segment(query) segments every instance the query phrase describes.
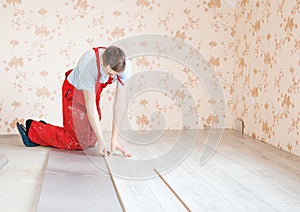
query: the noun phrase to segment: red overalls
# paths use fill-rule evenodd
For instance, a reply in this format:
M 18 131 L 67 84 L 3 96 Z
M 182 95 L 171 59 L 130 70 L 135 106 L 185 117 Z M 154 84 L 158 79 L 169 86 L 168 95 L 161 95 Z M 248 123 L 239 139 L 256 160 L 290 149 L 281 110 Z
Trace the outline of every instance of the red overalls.
M 94 146 L 96 144 L 97 140 L 92 128 L 88 119 L 83 92 L 82 90 L 77 90 L 73 85 L 68 82 L 67 78 L 72 70 L 70 70 L 65 73 L 66 77 L 63 84 L 62 89 L 62 98 L 63 120 L 63 127 L 60 127 L 35 121 L 32 121 L 31 125 L 29 129 L 28 136 L 31 141 L 38 144 L 42 146 L 50 146 L 62 149 L 73 150 L 80 150 L 85 149 L 90 146 Z M 96 103 L 99 116 L 101 120 L 100 101 L 100 96 L 102 91 L 107 85 L 112 83 L 113 78 L 109 77 L 108 81 L 105 83 L 100 83 L 101 72 L 100 71 L 100 59 L 98 51 L 99 48 L 106 48 L 104 47 L 100 47 L 96 48 L 93 48 L 96 56 L 97 67 L 98 73 L 97 80 L 95 88 L 96 96 Z M 117 76 L 118 81 L 123 85 L 118 75 Z

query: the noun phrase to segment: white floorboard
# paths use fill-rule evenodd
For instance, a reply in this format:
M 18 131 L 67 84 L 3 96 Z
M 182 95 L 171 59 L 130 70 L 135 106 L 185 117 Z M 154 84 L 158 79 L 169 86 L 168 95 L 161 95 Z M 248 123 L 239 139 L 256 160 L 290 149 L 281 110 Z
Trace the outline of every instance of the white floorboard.
M 239 133 L 233 130 L 225 130 L 217 149 L 212 147 L 218 143 L 215 141 L 205 144 L 209 137 L 215 133 L 203 129 L 195 141 L 197 131 L 158 131 L 148 134 L 137 134 L 125 131 L 122 142 L 133 155 L 133 159 L 126 159 L 117 155 L 106 158 L 114 176 L 115 181 L 121 197 L 127 211 L 187 211 L 177 198 L 157 175 L 153 169 L 157 169 L 162 176 L 189 208 L 193 211 L 272 211 L 293 212 L 300 211 L 300 157 L 288 153 Z M 0 211 L 36 211 L 39 200 L 50 148 L 41 147 L 29 148 L 23 147 L 18 136 L 0 136 L 0 155 L 9 162 L 0 170 Z M 99 179 L 105 175 L 107 181 L 107 173 L 103 172 L 104 163 L 98 164 L 97 168 L 89 165 L 85 166 L 85 161 L 77 161 L 77 165 L 72 163 L 72 157 L 63 158 L 68 165 L 70 173 L 78 172 L 84 174 L 99 172 Z M 211 152 L 215 152 L 206 163 L 202 163 L 204 156 Z M 59 164 L 50 166 L 52 170 L 58 171 L 63 168 Z M 104 135 L 109 139 L 110 133 Z M 129 142 L 125 140 L 137 140 L 134 142 Z M 155 138 L 155 142 L 151 142 Z
M 111 180 L 107 170 L 105 166 L 103 157 L 92 156 L 86 153 L 90 151 L 92 155 L 96 155 L 94 147 L 85 152 L 81 151 L 69 151 L 52 148 L 50 154 L 46 169 L 37 211 L 40 212 L 66 211 L 79 212 L 85 211 L 96 212 L 100 210 L 107 211 L 123 211 L 119 202 Z

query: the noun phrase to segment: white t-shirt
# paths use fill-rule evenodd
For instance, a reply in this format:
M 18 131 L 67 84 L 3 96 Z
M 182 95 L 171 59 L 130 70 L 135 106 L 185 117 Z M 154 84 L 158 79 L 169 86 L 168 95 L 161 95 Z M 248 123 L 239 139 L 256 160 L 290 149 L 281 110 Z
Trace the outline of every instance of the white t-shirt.
M 67 78 L 68 82 L 72 84 L 75 88 L 79 90 L 83 90 L 94 91 L 96 82 L 97 80 L 98 74 L 95 51 L 93 49 L 86 51 L 81 57 L 76 66 Z M 131 74 L 131 64 L 129 60 L 126 60 L 126 65 L 124 71 L 118 75 L 120 79 L 124 84 L 130 78 Z M 100 68 L 101 76 L 100 81 L 101 83 L 105 83 L 108 81 L 109 77 L 103 70 L 102 66 L 100 64 Z M 112 82 L 113 82 L 117 81 L 118 87 L 122 84 L 117 80 L 117 76 L 115 76 Z M 102 57 L 101 56 L 105 50 L 106 49 L 99 49 L 99 57 Z

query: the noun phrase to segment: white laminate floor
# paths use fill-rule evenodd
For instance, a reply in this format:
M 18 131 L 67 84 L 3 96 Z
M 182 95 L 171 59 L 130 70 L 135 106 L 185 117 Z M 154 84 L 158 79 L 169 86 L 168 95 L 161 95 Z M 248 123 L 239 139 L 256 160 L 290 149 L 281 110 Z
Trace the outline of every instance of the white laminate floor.
M 122 142 L 133 155 L 133 159 L 126 159 L 117 155 L 108 157 L 107 161 L 121 199 L 126 211 L 214 211 L 250 211 L 281 211 L 285 212 L 300 211 L 300 157 L 285 152 L 232 130 L 225 130 L 221 138 L 221 142 L 206 142 L 210 139 L 217 139 L 213 131 L 204 130 L 199 132 L 198 138 L 196 131 L 157 131 L 140 135 L 129 132 L 124 133 Z M 11 212 L 36 211 L 38 207 L 42 189 L 49 155 L 51 148 L 41 147 L 27 148 L 22 145 L 19 135 L 1 135 L 0 140 L 0 158 L 3 163 L 0 173 L 0 211 Z M 109 132 L 105 135 L 109 139 Z M 203 157 L 207 159 L 203 164 Z M 105 166 L 99 168 L 103 171 Z

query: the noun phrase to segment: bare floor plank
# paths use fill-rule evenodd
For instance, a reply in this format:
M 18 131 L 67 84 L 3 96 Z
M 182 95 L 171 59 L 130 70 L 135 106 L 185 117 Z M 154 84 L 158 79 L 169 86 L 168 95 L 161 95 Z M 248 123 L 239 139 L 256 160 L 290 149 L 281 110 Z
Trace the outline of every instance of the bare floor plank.
M 171 130 L 140 133 L 132 132 L 124 132 L 121 142 L 134 156 L 130 159 L 126 159 L 117 154 L 107 158 L 117 186 L 124 204 L 127 211 L 187 211 L 152 169 L 157 169 L 168 183 L 192 211 L 243 211 L 247 212 L 258 211 L 300 211 L 300 157 L 288 153 L 232 130 L 216 131 L 203 130 L 197 131 Z M 23 211 L 34 211 L 37 203 L 44 174 L 44 166 L 47 161 L 49 149 L 44 147 L 30 148 L 23 147 L 18 136 L 0 136 L 0 155 L 9 161 L 0 171 L 0 203 L 0 211 L 18 211 L 21 207 Z M 100 176 L 107 175 L 104 164 L 92 161 L 97 169 L 78 169 L 76 164 L 72 164 L 72 154 L 65 160 L 69 167 L 68 172 L 83 172 L 82 175 L 90 174 L 89 170 L 101 173 Z M 55 172 L 61 169 L 60 164 L 53 166 L 51 170 Z M 93 155 L 88 152 L 82 152 L 92 159 Z M 107 132 L 105 136 L 108 141 L 111 133 Z M 20 197 L 21 193 L 30 194 L 25 197 Z M 81 166 L 86 162 L 79 160 Z M 17 198 L 19 204 L 13 204 Z
M 288 194 L 294 198 L 287 198 L 290 200 L 294 199 L 299 202 L 300 182 L 300 176 L 297 172 L 298 166 L 300 163 L 299 157 L 298 160 L 298 165 L 294 163 L 295 169 L 291 168 L 289 162 L 282 162 L 293 156 L 295 163 L 297 158 L 288 153 L 282 153 L 279 155 L 274 152 L 272 156 L 268 154 L 272 148 L 268 149 L 269 145 L 264 144 L 260 143 L 261 148 L 254 148 L 250 146 L 244 146 L 247 140 L 252 140 L 252 138 L 244 138 L 243 141 L 236 142 L 241 146 L 239 147 L 231 141 L 225 141 L 226 146 L 227 150 L 222 149 L 221 152 L 224 156 L 234 162 L 237 158 L 239 159 L 236 163 L 243 167 L 255 175 L 255 177 L 251 176 L 253 181 L 256 177 L 256 180 L 262 181 L 266 181 L 274 187 L 279 189 L 280 193 L 284 193 Z M 291 172 L 287 172 L 287 170 L 292 170 Z
M 138 149 L 133 145 L 134 148 L 130 148 L 130 145 L 126 145 L 130 151 L 134 153 L 134 157 L 131 159 L 127 159 L 117 156 L 108 157 L 107 160 L 115 179 L 115 181 L 127 211 L 186 211 L 182 205 L 178 202 L 176 198 L 161 181 L 153 170 L 158 165 L 159 161 L 158 157 L 170 149 L 170 145 L 166 148 L 161 148 L 161 139 L 168 134 L 161 135 L 161 132 L 156 132 L 151 135 L 146 140 L 159 137 L 160 139 L 155 143 L 147 145 L 140 145 Z
M 0 211 L 20 211 L 25 212 L 36 211 L 41 190 L 42 182 L 49 152 L 49 149 L 41 147 L 27 148 L 23 146 L 19 136 L 15 135 L 0 135 L 0 154 L 7 159 L 7 163 L 0 171 Z
M 49 158 L 43 184 L 38 207 L 38 211 L 42 212 L 63 211 L 97 211 L 101 210 L 106 211 L 122 211 L 121 205 L 120 205 L 111 180 L 107 171 L 99 168 L 104 166 L 104 158 L 96 155 L 97 153 L 95 148 L 90 148 L 85 151 L 69 151 L 52 148 Z
M 189 163 L 185 163 L 184 166 L 186 169 L 190 169 L 190 175 L 197 179 L 197 180 L 201 179 L 216 190 L 216 192 L 220 194 L 227 199 L 230 203 L 234 205 L 234 208 L 238 211 L 277 211 L 262 199 L 253 192 L 229 176 L 221 170 L 217 169 L 211 165 L 207 164 L 197 167 L 193 166 L 191 167 Z
M 266 170 L 267 166 L 263 166 L 260 164 L 261 158 L 256 158 L 255 152 L 249 147 L 243 152 L 244 149 L 239 149 L 239 147 L 232 148 L 222 141 L 217 152 L 209 162 L 204 167 L 200 168 L 198 161 L 201 147 L 203 150 L 203 142 L 198 142 L 193 151 L 194 151 L 186 161 L 190 161 L 193 157 L 193 165 L 189 164 L 190 169 L 196 170 L 197 175 L 204 177 L 207 176 L 206 180 L 211 181 L 213 175 L 218 177 L 220 181 L 231 182 L 235 185 L 235 189 L 239 189 L 241 191 L 247 192 L 247 198 L 243 201 L 232 194 L 225 193 L 224 196 L 229 197 L 233 203 L 237 203 L 236 207 L 247 211 L 249 208 L 250 212 L 255 204 L 256 209 L 261 209 L 269 211 L 275 211 L 279 209 L 274 203 L 288 203 L 297 206 L 299 198 L 295 198 L 298 194 L 298 186 L 292 189 L 292 185 L 297 185 L 299 181 L 297 182 L 290 178 L 285 178 L 290 186 L 287 185 L 283 186 L 281 181 L 276 181 L 273 177 L 273 181 L 269 181 L 265 176 L 260 174 L 258 170 Z M 228 190 L 221 185 L 216 187 L 215 187 L 220 193 L 224 193 L 224 191 L 232 191 L 232 189 Z M 201 174 L 208 171 L 207 167 L 211 167 L 219 172 L 216 173 L 210 172 L 205 175 Z M 212 182 L 211 185 L 216 186 L 216 182 Z M 272 164 L 268 163 L 269 167 L 272 167 Z M 262 144 L 263 147 L 266 144 Z M 186 171 L 189 168 L 185 168 Z
M 171 172 L 163 175 L 166 180 L 190 209 L 193 211 L 238 211 L 231 202 L 226 199 L 223 195 L 216 191 L 214 187 L 211 186 L 201 179 L 199 178 L 196 179 L 180 166 Z
M 207 164 L 203 165 L 199 165 L 199 158 L 201 153 L 201 149 L 199 145 L 203 145 L 199 141 L 187 159 L 180 165 L 181 169 L 188 173 L 192 177 L 193 177 L 196 183 L 194 184 L 201 184 L 198 189 L 202 192 L 207 195 L 206 198 L 201 199 L 209 199 L 206 207 L 218 207 L 213 209 L 223 211 L 227 210 L 234 211 L 251 211 L 258 210 L 275 211 L 272 207 L 262 200 L 257 196 L 239 183 L 233 179 L 221 170 L 215 168 L 210 162 L 217 159 L 219 163 L 224 164 L 225 167 L 232 166 L 229 162 L 228 164 L 222 162 L 225 160 L 221 160 L 217 152 Z M 196 205 L 197 210 L 200 210 L 204 207 L 200 205 Z M 226 204 L 223 202 L 227 202 L 228 207 L 226 209 Z M 221 205 L 215 204 L 218 203 L 222 203 Z M 208 210 L 210 208 L 205 208 Z

